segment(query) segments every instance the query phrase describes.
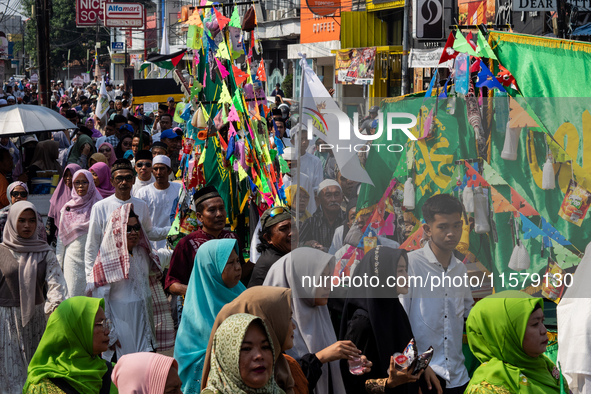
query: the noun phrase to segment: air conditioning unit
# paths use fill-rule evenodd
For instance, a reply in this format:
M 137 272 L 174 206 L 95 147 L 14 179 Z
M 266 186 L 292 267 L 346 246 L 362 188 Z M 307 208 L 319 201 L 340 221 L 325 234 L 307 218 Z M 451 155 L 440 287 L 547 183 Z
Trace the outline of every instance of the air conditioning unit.
M 283 17 L 284 18 L 294 18 L 298 17 L 297 10 L 298 12 L 298 10 L 294 8 L 286 12 L 285 13 Z
M 267 10 L 268 20 L 268 21 L 272 21 L 277 20 L 277 11 L 275 10 L 269 10 L 268 12 Z

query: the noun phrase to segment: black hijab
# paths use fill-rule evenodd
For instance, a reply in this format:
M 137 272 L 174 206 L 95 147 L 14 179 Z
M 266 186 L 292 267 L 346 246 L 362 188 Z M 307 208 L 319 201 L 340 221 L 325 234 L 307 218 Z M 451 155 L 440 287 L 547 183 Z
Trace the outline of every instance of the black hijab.
M 124 158 L 124 155 L 126 151 L 123 151 L 122 142 L 127 138 L 133 139 L 133 137 L 129 134 L 127 134 L 121 138 L 118 144 L 115 149 L 115 153 L 117 158 L 120 159 Z
M 339 339 L 351 339 L 355 344 L 373 363 L 372 371 L 368 374 L 355 376 L 347 372 L 346 377 L 352 382 L 345 382 L 347 387 L 352 387 L 362 384 L 365 380 L 388 377 L 387 373 L 390 363 L 390 357 L 397 352 L 402 353 L 408 343 L 413 337 L 410 323 L 407 315 L 397 296 L 396 288 L 385 285 L 388 277 L 396 277 L 398 262 L 402 256 L 408 262 L 407 251 L 379 246 L 366 254 L 362 260 L 355 269 L 352 278 L 367 275 L 368 284 L 371 277 L 377 276 L 380 281 L 380 286 L 376 287 L 367 286 L 349 287 L 343 310 Z M 349 323 L 353 318 L 356 312 L 369 320 L 369 326 L 362 332 L 351 332 Z M 393 393 L 418 393 L 418 383 L 410 383 L 395 387 Z M 340 368 L 348 368 L 346 359 Z M 360 338 L 356 344 L 355 338 Z

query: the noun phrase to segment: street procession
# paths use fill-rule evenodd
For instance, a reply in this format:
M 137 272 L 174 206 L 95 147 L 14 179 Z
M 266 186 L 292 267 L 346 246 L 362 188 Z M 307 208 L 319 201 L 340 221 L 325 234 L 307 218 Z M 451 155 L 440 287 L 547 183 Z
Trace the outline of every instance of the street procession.
M 261 0 L 238 1 L 184 0 L 0 0 L 0 394 L 376 394 L 591 394 L 591 189 L 591 5 L 579 0 Z

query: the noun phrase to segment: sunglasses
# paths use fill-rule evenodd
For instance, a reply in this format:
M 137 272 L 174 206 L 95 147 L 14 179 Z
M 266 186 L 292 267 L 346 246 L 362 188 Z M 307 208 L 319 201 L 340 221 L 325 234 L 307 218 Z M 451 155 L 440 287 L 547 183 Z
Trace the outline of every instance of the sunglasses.
M 131 175 L 127 175 L 129 176 L 118 176 L 114 178 L 117 183 L 122 183 L 125 181 L 130 182 L 132 181 L 134 177 Z
M 12 197 L 18 198 L 19 197 L 23 198 L 27 198 L 28 194 L 26 191 L 21 192 L 15 191 L 13 191 L 10 193 Z
M 107 153 L 111 151 L 111 148 L 106 147 L 108 148 L 103 148 L 99 149 L 99 152 L 102 153 Z
M 150 168 L 152 167 L 152 163 L 150 162 L 137 162 L 135 167 L 142 168 L 145 166 L 146 168 Z
M 272 208 L 269 214 L 269 217 L 272 218 L 280 214 L 285 213 L 291 214 L 291 212 L 287 208 L 280 206 Z
M 141 230 L 141 225 L 139 224 L 137 224 L 132 226 L 128 225 L 127 226 L 127 233 L 130 234 L 134 231 L 137 233 L 139 233 Z

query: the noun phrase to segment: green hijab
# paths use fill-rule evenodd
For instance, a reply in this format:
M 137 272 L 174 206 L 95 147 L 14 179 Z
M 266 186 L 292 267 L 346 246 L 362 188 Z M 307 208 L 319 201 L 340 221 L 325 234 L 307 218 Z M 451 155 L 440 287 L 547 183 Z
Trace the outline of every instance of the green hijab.
M 84 144 L 89 144 L 91 148 L 91 153 L 87 156 L 89 157 L 96 152 L 92 138 L 85 134 L 80 134 L 78 137 L 76 142 L 72 148 L 68 159 L 68 163 L 73 163 L 78 164 Z
M 219 394 L 228 394 L 265 393 L 286 394 L 279 387 L 276 382 L 272 373 L 268 382 L 264 387 L 257 389 L 253 389 L 247 386 L 243 381 L 240 374 L 239 362 L 241 346 L 247 330 L 251 323 L 256 320 L 260 321 L 265 328 L 265 331 L 273 352 L 273 356 L 275 356 L 275 351 L 267 327 L 262 319 L 253 315 L 243 313 L 239 313 L 231 316 L 224 320 L 222 324 L 216 330 L 212 344 L 211 351 L 211 369 L 209 373 L 206 390 L 210 390 L 214 393 Z
M 476 370 L 467 388 L 485 381 L 495 386 L 503 386 L 513 393 L 560 393 L 559 379 L 555 378 L 552 373 L 556 367 L 545 355 L 534 358 L 525 353 L 522 345 L 529 318 L 537 305 L 543 308 L 543 302 L 541 298 L 534 298 L 525 293 L 517 291 L 504 291 L 485 298 L 476 303 L 467 320 L 466 327 L 468 341 L 471 351 L 483 364 Z
M 64 300 L 50 316 L 45 332 L 31 361 L 28 368 L 28 376 L 22 393 L 26 393 L 29 385 L 38 383 L 45 378 L 63 378 L 75 389 L 81 393 L 98 394 L 101 388 L 103 375 L 107 372 L 107 366 L 100 356 L 93 356 L 93 341 L 94 323 L 99 307 L 105 307 L 103 299 L 78 296 Z

